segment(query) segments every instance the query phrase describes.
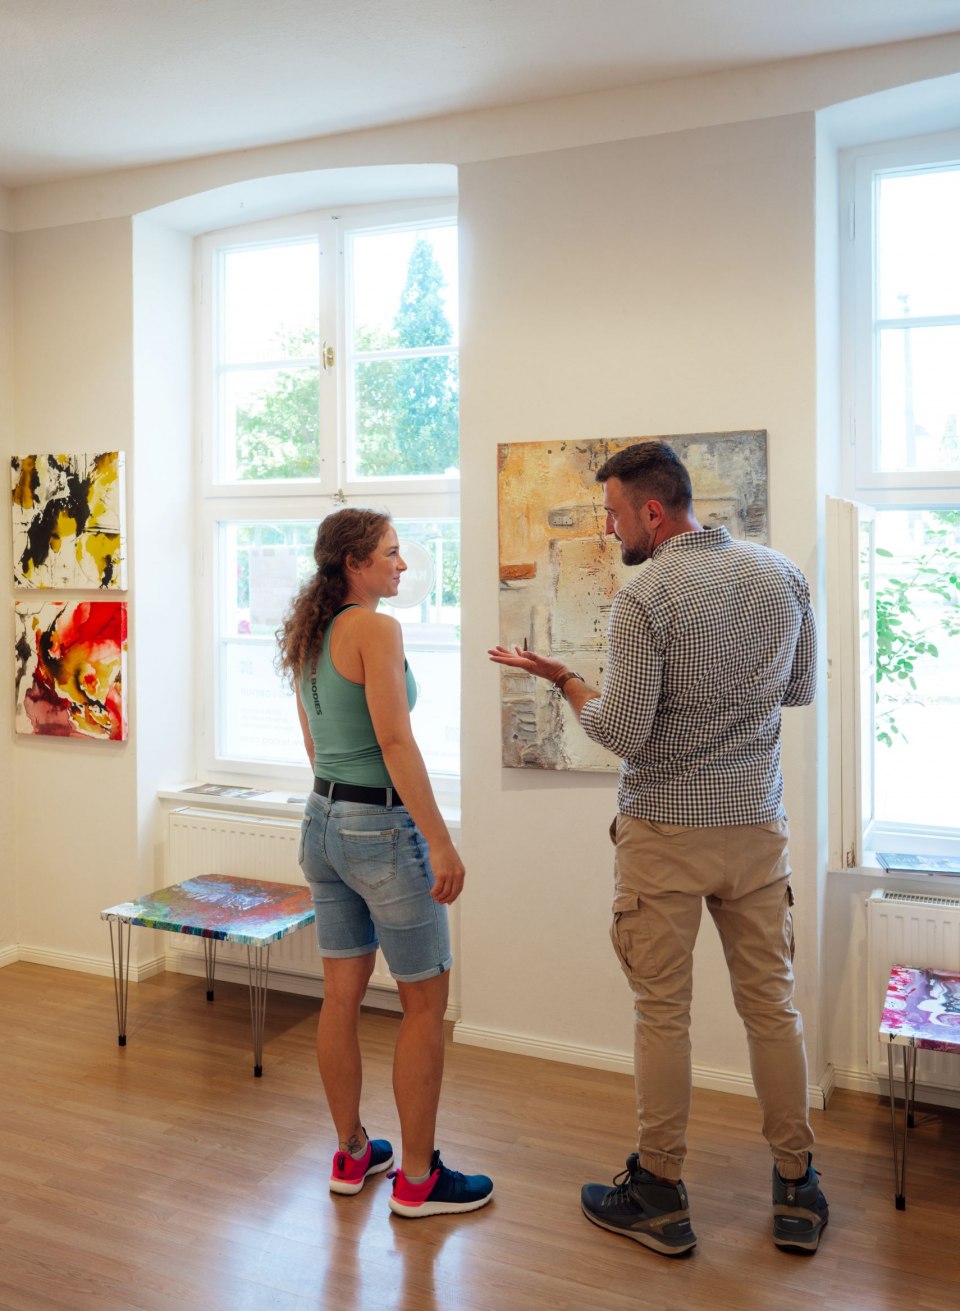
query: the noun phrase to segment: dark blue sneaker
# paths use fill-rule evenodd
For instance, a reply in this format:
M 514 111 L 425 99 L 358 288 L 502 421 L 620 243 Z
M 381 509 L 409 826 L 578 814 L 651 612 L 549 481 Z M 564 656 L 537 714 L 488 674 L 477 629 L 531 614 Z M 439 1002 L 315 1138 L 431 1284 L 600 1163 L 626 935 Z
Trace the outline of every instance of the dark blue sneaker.
M 388 1170 L 394 1160 L 393 1149 L 388 1140 L 368 1139 L 366 1151 L 360 1159 L 355 1158 L 346 1152 L 338 1151 L 333 1158 L 329 1189 L 337 1194 L 352 1195 L 360 1192 L 364 1185 L 367 1176 Z
M 807 1173 L 800 1182 L 784 1180 L 774 1166 L 773 1175 L 774 1240 L 777 1247 L 809 1253 L 816 1251 L 822 1231 L 828 1222 L 829 1213 L 827 1201 L 819 1188 L 819 1173 L 811 1166 L 809 1154 Z
M 662 1254 L 678 1256 L 691 1250 L 698 1242 L 690 1224 L 687 1193 L 682 1181 L 675 1185 L 658 1181 L 650 1172 L 640 1167 L 638 1154 L 634 1153 L 627 1158 L 625 1170 L 614 1178 L 612 1188 L 599 1184 L 586 1184 L 581 1191 L 581 1206 L 586 1217 L 598 1226 L 632 1239 Z
M 410 1218 L 416 1218 L 440 1214 L 472 1211 L 482 1207 L 492 1200 L 494 1183 L 485 1175 L 466 1175 L 446 1168 L 441 1161 L 439 1151 L 434 1150 L 430 1173 L 423 1183 L 411 1184 L 399 1169 L 390 1176 L 393 1180 L 393 1193 L 389 1200 L 389 1207 L 395 1214 Z

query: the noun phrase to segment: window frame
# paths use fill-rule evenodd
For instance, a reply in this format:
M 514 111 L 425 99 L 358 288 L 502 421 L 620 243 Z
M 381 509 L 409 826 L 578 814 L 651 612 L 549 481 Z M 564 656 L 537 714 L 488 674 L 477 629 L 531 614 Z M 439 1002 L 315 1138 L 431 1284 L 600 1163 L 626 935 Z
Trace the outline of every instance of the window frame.
M 868 634 L 861 623 L 863 581 L 860 560 L 864 531 L 871 532 L 874 513 L 886 510 L 935 510 L 960 506 L 960 470 L 893 472 L 878 468 L 877 330 L 875 274 L 876 204 L 879 177 L 960 165 L 960 131 L 851 148 L 841 155 L 841 301 L 842 349 L 841 392 L 843 441 L 840 467 L 843 501 L 828 500 L 827 511 L 831 802 L 830 863 L 834 869 L 868 866 L 876 849 L 960 856 L 960 832 L 931 826 L 881 824 L 873 815 L 873 795 L 865 796 L 865 780 L 873 775 L 873 759 L 865 763 L 864 752 L 878 750 L 874 735 L 875 639 L 873 624 Z M 875 587 L 871 563 L 869 593 L 874 599 Z
M 225 228 L 200 235 L 195 244 L 197 366 L 195 405 L 201 468 L 196 525 L 198 547 L 197 634 L 203 657 L 198 662 L 197 768 L 203 781 L 283 791 L 309 787 L 311 771 L 305 758 L 302 766 L 229 758 L 219 753 L 223 600 L 219 593 L 219 546 L 223 525 L 246 522 L 310 522 L 314 524 L 343 504 L 371 505 L 388 511 L 394 519 L 460 519 L 460 478 L 346 479 L 346 371 L 339 363 L 345 360 L 346 333 L 344 251 L 347 232 L 361 229 L 413 227 L 439 222 L 457 224 L 457 200 L 452 198 L 344 207 Z M 325 257 L 329 256 L 328 286 L 333 288 L 327 305 L 333 316 L 331 336 L 336 351 L 329 407 L 320 411 L 334 416 L 321 439 L 319 479 L 227 480 L 220 471 L 215 392 L 217 335 L 220 317 L 214 264 L 226 249 L 291 240 L 316 232 L 320 235 Z M 459 807 L 459 774 L 430 773 L 438 803 L 449 811 Z M 320 345 L 326 337 L 321 319 Z
M 875 212 L 878 180 L 881 174 L 901 174 L 960 165 L 960 131 L 846 150 L 842 171 L 842 204 L 846 219 L 846 240 L 843 244 L 844 281 L 841 311 L 848 343 L 845 362 L 845 405 L 851 437 L 845 445 L 844 485 L 846 493 L 878 505 L 889 494 L 890 503 L 903 504 L 920 492 L 919 503 L 925 505 L 938 495 L 946 502 L 955 498 L 960 482 L 960 471 L 889 472 L 878 468 L 877 454 L 879 431 L 876 400 L 877 362 L 875 264 Z M 924 320 L 918 318 L 912 326 L 923 327 Z

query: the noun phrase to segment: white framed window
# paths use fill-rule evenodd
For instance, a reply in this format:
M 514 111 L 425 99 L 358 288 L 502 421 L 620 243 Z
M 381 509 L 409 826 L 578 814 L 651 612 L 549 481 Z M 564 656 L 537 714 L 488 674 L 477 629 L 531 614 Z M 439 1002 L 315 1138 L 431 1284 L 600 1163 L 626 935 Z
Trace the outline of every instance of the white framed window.
M 848 440 L 844 452 L 844 489 L 848 500 L 828 505 L 830 584 L 831 725 L 841 745 L 831 752 L 835 780 L 831 863 L 858 867 L 877 853 L 960 856 L 960 814 L 955 801 L 953 744 L 960 730 L 960 235 L 960 133 L 849 151 L 845 161 L 844 333 L 845 337 L 844 402 Z
M 452 202 L 310 214 L 206 235 L 198 240 L 199 324 L 198 414 L 202 437 L 200 640 L 209 658 L 203 660 L 199 765 L 205 779 L 273 788 L 302 787 L 309 774 L 293 697 L 274 670 L 275 634 L 293 593 L 311 574 L 318 521 L 345 503 L 389 511 L 411 566 L 397 602 L 388 607 L 403 625 L 405 646 L 419 689 L 413 728 L 440 797 L 453 802 L 459 773 L 459 428 L 457 372 L 457 234 Z

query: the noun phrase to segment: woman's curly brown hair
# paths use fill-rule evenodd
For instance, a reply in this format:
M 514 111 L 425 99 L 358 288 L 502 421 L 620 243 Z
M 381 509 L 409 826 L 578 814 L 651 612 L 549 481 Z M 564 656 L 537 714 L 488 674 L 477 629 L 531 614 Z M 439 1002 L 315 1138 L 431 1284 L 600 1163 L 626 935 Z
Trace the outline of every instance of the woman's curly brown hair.
M 370 510 L 347 508 L 331 513 L 320 523 L 314 549 L 317 571 L 294 598 L 281 627 L 276 632 L 278 645 L 277 668 L 294 685 L 302 672 L 314 663 L 321 647 L 326 626 L 343 604 L 348 588 L 346 565 L 348 556 L 359 564 L 368 559 L 376 549 L 391 521 L 389 514 Z

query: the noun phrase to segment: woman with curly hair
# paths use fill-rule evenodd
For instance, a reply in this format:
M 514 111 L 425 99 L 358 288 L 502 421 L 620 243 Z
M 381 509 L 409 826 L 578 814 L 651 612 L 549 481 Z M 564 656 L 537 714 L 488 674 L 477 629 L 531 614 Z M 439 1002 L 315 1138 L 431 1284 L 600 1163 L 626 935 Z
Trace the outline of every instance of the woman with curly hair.
M 316 776 L 303 821 L 300 864 L 315 901 L 318 943 L 324 960 L 324 995 L 317 1032 L 318 1065 L 339 1141 L 329 1184 L 335 1194 L 358 1194 L 367 1176 L 386 1170 L 394 1163 L 390 1142 L 368 1138 L 359 1113 L 362 1076 L 358 1018 L 379 946 L 397 983 L 403 1013 L 394 1056 L 393 1085 L 402 1137 L 402 1167 L 394 1172 L 390 1210 L 408 1218 L 479 1209 L 492 1198 L 493 1184 L 485 1175 L 466 1176 L 445 1167 L 435 1146 L 435 1128 L 444 1057 L 444 1020 L 452 961 L 447 912 L 462 890 L 465 871 L 438 807 L 409 721 L 417 686 L 404 656 L 401 627 L 393 617 L 376 612 L 379 602 L 396 596 L 405 564 L 388 514 L 346 507 L 321 522 L 314 550 L 317 573 L 298 593 L 278 634 L 279 664 L 294 686 L 305 746 Z

